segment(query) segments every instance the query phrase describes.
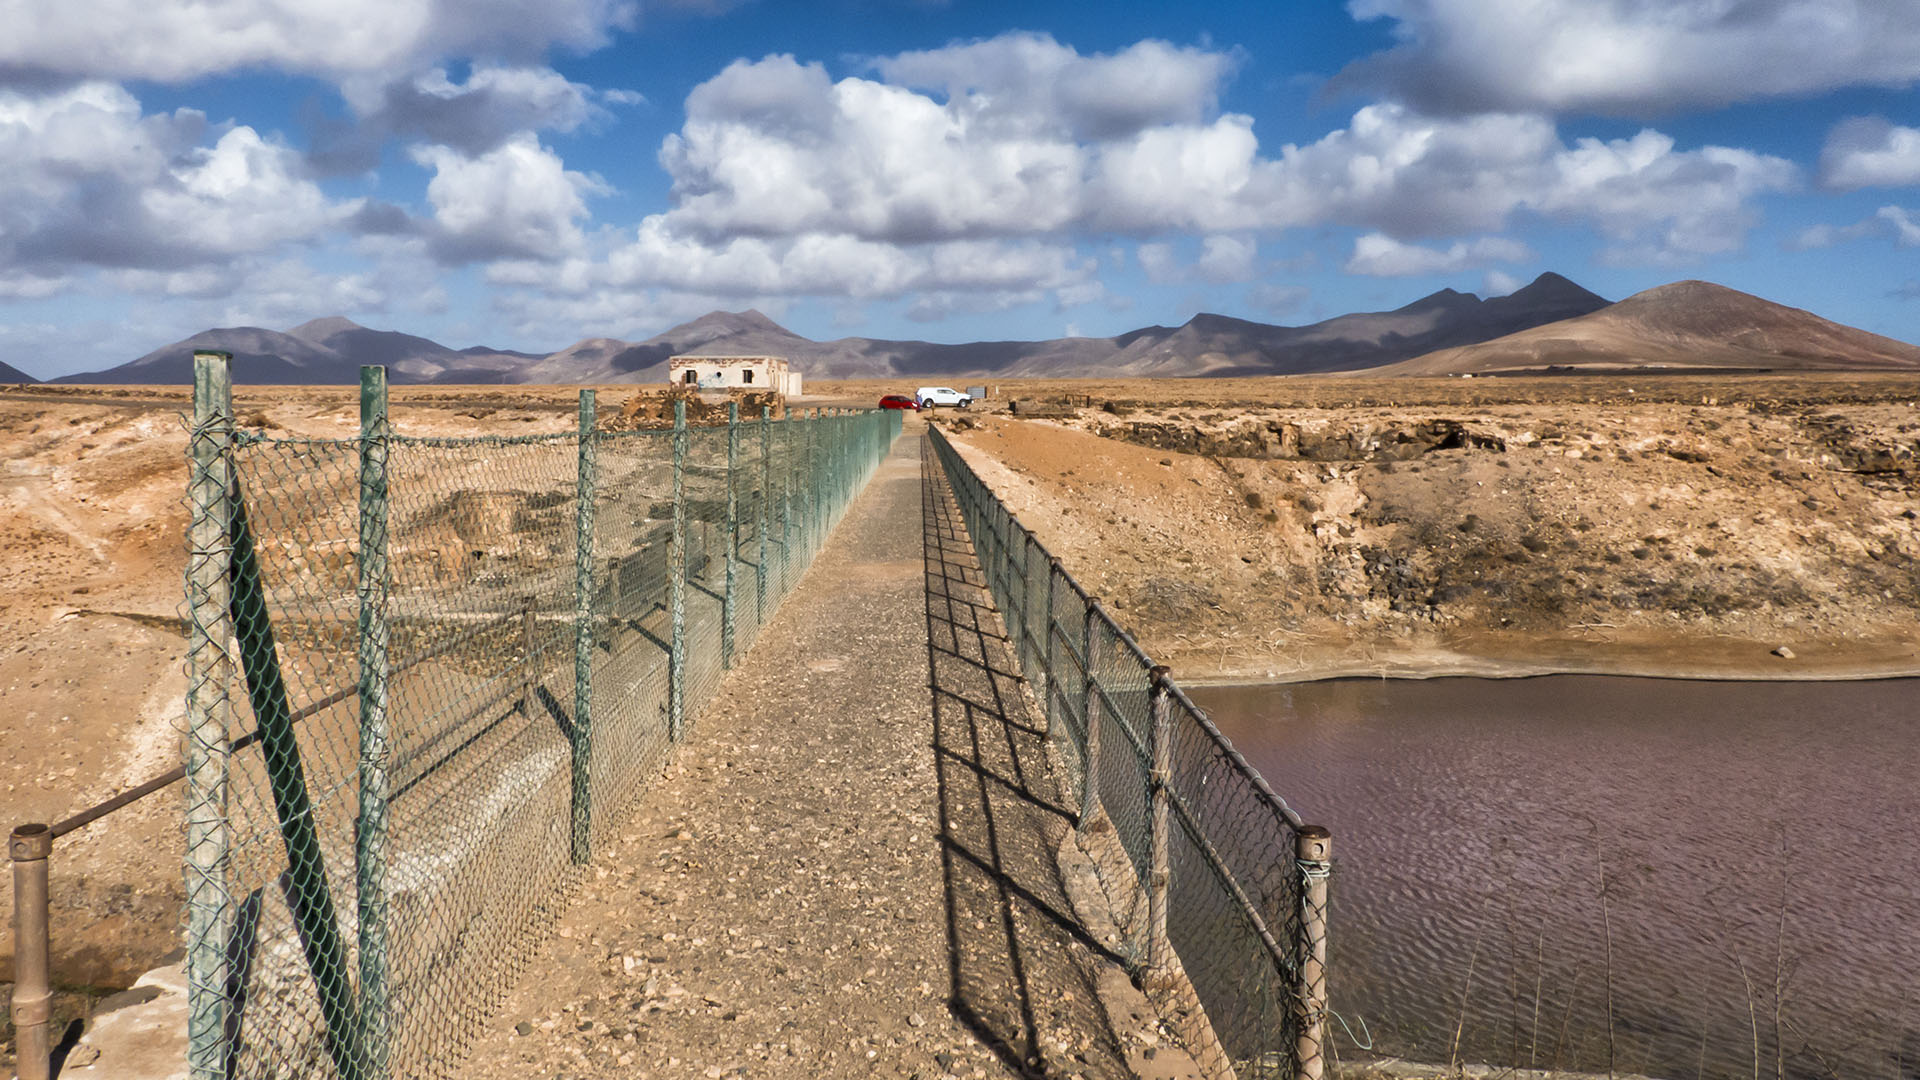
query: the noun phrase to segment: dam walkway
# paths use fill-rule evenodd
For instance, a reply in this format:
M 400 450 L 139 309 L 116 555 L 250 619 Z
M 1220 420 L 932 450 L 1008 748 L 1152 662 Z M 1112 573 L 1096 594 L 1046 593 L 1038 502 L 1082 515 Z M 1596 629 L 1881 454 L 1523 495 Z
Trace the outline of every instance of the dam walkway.
M 1173 1077 L 1198 1074 L 1190 1059 L 1170 1044 L 1100 932 L 1078 915 L 1055 854 L 1075 822 L 1063 774 L 1052 768 L 1043 724 L 1021 679 L 942 472 L 913 425 L 894 447 L 794 590 L 738 665 L 625 828 L 602 845 L 553 929 L 468 1053 L 461 1075 L 478 1080 L 530 1077 Z

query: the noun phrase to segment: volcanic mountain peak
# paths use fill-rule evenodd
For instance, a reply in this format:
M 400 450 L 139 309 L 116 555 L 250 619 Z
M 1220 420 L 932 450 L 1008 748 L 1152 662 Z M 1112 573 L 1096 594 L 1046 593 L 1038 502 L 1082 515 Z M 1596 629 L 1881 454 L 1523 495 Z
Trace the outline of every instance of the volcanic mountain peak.
M 1597 295 L 1558 273 L 1548 271 L 1540 274 L 1534 281 L 1510 294 L 1508 298 L 1526 298 L 1535 300 L 1553 298 L 1599 299 Z
M 1478 295 L 1456 291 L 1451 288 L 1443 288 L 1399 308 L 1393 310 L 1397 313 L 1410 313 L 1423 311 L 1429 309 L 1460 309 L 1476 307 L 1484 303 Z
M 286 331 L 287 335 L 315 344 L 319 344 L 340 333 L 366 329 L 346 317 L 338 315 L 314 319 Z
M 1440 350 L 1382 369 L 1381 374 L 1417 374 L 1508 372 L 1555 369 L 1688 371 L 1722 369 L 1778 371 L 1839 370 L 1920 370 L 1920 347 L 1827 320 L 1816 315 L 1710 282 L 1687 280 L 1646 290 L 1599 310 L 1477 343 Z
M 740 312 L 715 311 L 673 328 L 658 336 L 655 340 L 668 339 L 689 343 L 696 341 L 709 341 L 731 336 L 753 333 L 770 333 L 782 336 L 796 336 L 790 331 L 756 309 L 750 309 Z
M 1646 290 L 1622 300 L 1608 312 L 1612 319 L 1657 329 L 1663 333 L 1720 336 L 1784 331 L 1822 333 L 1839 326 L 1804 310 L 1781 305 L 1750 294 L 1705 281 L 1686 280 Z

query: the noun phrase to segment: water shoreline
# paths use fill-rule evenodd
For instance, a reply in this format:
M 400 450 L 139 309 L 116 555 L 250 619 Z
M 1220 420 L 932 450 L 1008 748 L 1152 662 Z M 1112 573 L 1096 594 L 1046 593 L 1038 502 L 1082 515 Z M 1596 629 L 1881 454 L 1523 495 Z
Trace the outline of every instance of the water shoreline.
M 1599 641 L 1584 637 L 1477 631 L 1403 642 L 1356 641 L 1312 644 L 1265 656 L 1230 655 L 1224 659 L 1199 649 L 1171 651 L 1164 659 L 1182 686 L 1226 686 L 1297 683 L 1352 678 L 1421 679 L 1460 678 L 1518 679 L 1555 675 L 1588 675 L 1702 681 L 1775 682 L 1856 682 L 1920 677 L 1920 643 L 1903 637 L 1865 640 L 1771 642 L 1718 637 L 1706 639 L 1685 635 L 1621 634 Z

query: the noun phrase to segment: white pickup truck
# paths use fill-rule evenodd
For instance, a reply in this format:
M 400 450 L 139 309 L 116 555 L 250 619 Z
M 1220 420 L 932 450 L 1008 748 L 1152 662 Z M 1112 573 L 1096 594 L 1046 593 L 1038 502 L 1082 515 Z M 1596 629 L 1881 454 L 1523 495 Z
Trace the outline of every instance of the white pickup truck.
M 926 386 L 918 388 L 915 395 L 922 409 L 929 409 L 938 406 L 956 406 L 964 409 L 972 405 L 972 397 L 960 391 L 948 387 Z

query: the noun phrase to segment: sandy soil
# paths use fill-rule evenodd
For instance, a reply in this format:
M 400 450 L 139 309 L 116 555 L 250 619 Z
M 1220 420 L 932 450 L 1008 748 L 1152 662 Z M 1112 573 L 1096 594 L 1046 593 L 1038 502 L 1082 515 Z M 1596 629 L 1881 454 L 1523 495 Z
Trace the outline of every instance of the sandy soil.
M 186 416 L 191 407 L 186 387 L 0 386 L 0 664 L 0 825 L 60 821 L 178 765 L 184 694 L 182 600 L 185 544 Z M 182 916 L 180 785 L 174 785 L 57 841 L 50 867 L 52 937 L 57 1021 L 84 1015 L 98 993 L 124 988 L 179 946 Z M 399 433 L 428 436 L 573 432 L 576 428 L 578 386 L 394 387 L 392 417 Z M 356 387 L 238 387 L 235 411 L 243 426 L 277 436 L 350 437 L 358 428 Z M 632 398 L 648 387 L 599 387 L 599 415 L 611 425 Z M 13 936 L 0 933 L 0 1016 L 13 975 Z M 802 406 L 864 404 L 829 390 L 803 398 Z M 11 1066 L 11 1028 L 1 1024 L 0 1071 Z M 0 920 L 12 924 L 12 890 L 0 887 Z
M 1185 679 L 1290 677 L 1348 672 L 1594 670 L 1806 678 L 1920 670 L 1920 505 L 1915 465 L 1920 379 L 1650 379 L 1546 380 L 1277 380 L 993 382 L 999 397 L 1073 397 L 1083 405 L 1069 421 L 1016 420 L 987 407 L 967 414 L 966 451 L 1048 545 Z M 184 388 L 0 389 L 0 635 L 0 813 L 6 824 L 58 820 L 174 765 L 184 692 L 180 606 L 185 517 Z M 53 865 L 55 968 L 70 986 L 121 988 L 177 945 L 180 916 L 178 787 L 59 841 Z M 395 426 L 410 434 L 519 434 L 573 430 L 576 387 L 395 388 Z M 245 424 L 279 434 L 349 436 L 358 422 L 354 388 L 241 388 L 237 408 Z M 912 381 L 813 384 L 803 404 L 866 404 Z M 633 386 L 602 390 L 601 414 L 616 414 Z M 0 948 L 0 982 L 11 978 L 11 935 Z
M 185 542 L 186 420 L 190 404 L 184 387 L 30 387 L 0 389 L 0 572 L 6 583 L 0 621 L 0 825 L 57 821 L 176 766 L 184 697 L 182 600 Z M 177 945 L 181 917 L 179 785 L 59 840 L 50 867 L 55 979 L 75 988 L 123 988 Z M 576 423 L 577 388 L 395 388 L 396 429 L 417 435 L 510 434 L 571 431 Z M 243 424 L 275 435 L 348 436 L 358 428 L 356 388 L 242 388 L 235 409 Z M 602 390 L 602 414 L 616 414 L 633 387 Z M 0 983 L 12 979 L 12 934 L 0 936 Z M 11 889 L 0 889 L 0 918 L 11 919 Z
M 1744 679 L 1853 677 L 1920 672 L 1920 407 L 1920 379 L 1273 380 L 1235 395 L 1196 383 L 1113 382 L 1024 388 L 1043 398 L 1069 391 L 1095 403 L 1062 420 L 943 413 L 975 466 L 1088 589 L 1105 599 L 1150 651 L 1188 681 L 1318 677 L 1337 674 L 1519 674 L 1569 670 Z

